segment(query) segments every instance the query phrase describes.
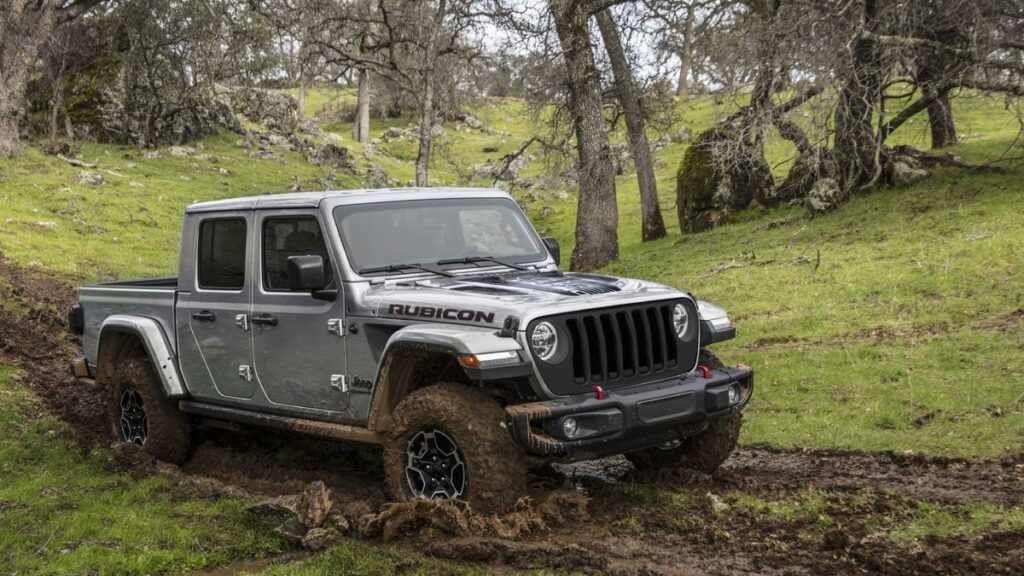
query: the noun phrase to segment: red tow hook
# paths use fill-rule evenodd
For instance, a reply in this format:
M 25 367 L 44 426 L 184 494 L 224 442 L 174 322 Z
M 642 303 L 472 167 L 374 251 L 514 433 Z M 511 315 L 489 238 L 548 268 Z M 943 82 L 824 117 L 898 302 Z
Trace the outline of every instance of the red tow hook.
M 594 385 L 592 388 L 595 393 L 597 399 L 602 400 L 606 399 L 607 395 L 606 391 L 602 387 L 598 385 Z
M 704 379 L 710 379 L 710 371 L 708 367 L 703 365 L 698 365 L 698 369 L 702 372 Z

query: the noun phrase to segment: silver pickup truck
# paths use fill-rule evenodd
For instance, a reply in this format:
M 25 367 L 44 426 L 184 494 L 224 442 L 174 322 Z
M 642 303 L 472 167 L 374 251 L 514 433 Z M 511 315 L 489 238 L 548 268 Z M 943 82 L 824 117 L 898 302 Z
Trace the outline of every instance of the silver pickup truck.
M 712 472 L 733 451 L 740 429 L 740 411 L 752 397 L 752 369 L 723 366 L 705 347 L 736 334 L 724 310 L 673 288 L 645 281 L 560 271 L 558 242 L 540 237 L 508 193 L 487 188 L 364 190 L 273 195 L 192 204 L 184 215 L 178 277 L 83 286 L 70 316 L 71 330 L 82 335 L 84 357 L 71 367 L 76 378 L 92 380 L 109 394 L 109 421 L 117 440 L 139 444 L 158 458 L 180 463 L 188 456 L 192 426 L 204 420 L 228 421 L 383 447 L 387 489 L 394 499 L 441 498 L 460 500 L 482 510 L 501 510 L 515 501 L 530 468 L 552 461 L 574 461 L 622 453 L 638 467 L 687 466 Z

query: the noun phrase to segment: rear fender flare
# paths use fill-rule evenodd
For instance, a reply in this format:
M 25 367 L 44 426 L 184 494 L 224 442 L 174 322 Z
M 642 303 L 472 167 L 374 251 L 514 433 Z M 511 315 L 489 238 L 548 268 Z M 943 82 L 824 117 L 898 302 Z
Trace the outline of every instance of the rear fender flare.
M 97 357 L 98 374 L 100 378 L 110 375 L 123 345 L 122 336 L 134 337 L 143 345 L 154 372 L 160 380 L 164 392 L 167 398 L 178 399 L 189 397 L 177 365 L 177 361 L 166 334 L 158 321 L 151 318 L 129 315 L 112 315 L 104 320 L 99 330 L 99 347 Z

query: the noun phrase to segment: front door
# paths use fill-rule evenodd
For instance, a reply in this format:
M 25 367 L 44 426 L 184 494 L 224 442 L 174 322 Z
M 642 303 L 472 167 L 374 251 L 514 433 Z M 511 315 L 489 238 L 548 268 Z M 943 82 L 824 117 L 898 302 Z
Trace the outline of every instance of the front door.
M 194 244 L 190 249 L 195 256 L 195 266 L 191 286 L 180 291 L 177 309 L 180 364 L 190 391 L 195 398 L 219 401 L 247 400 L 253 397 L 255 386 L 252 368 L 251 339 L 248 322 L 253 272 L 245 265 L 251 261 L 251 240 L 252 212 L 222 213 L 199 218 L 192 233 L 188 234 Z
M 276 210 L 257 212 L 256 225 L 259 232 L 259 255 L 256 263 L 259 273 L 254 284 L 252 309 L 253 351 L 256 378 L 271 405 L 294 408 L 342 412 L 347 409 L 349 397 L 346 379 L 346 363 L 344 333 L 344 299 L 340 292 L 341 284 L 334 269 L 332 254 L 317 211 Z M 308 291 L 290 292 L 288 286 L 288 256 L 317 255 L 323 258 L 332 287 L 340 288 L 338 296 L 334 301 L 315 300 Z

